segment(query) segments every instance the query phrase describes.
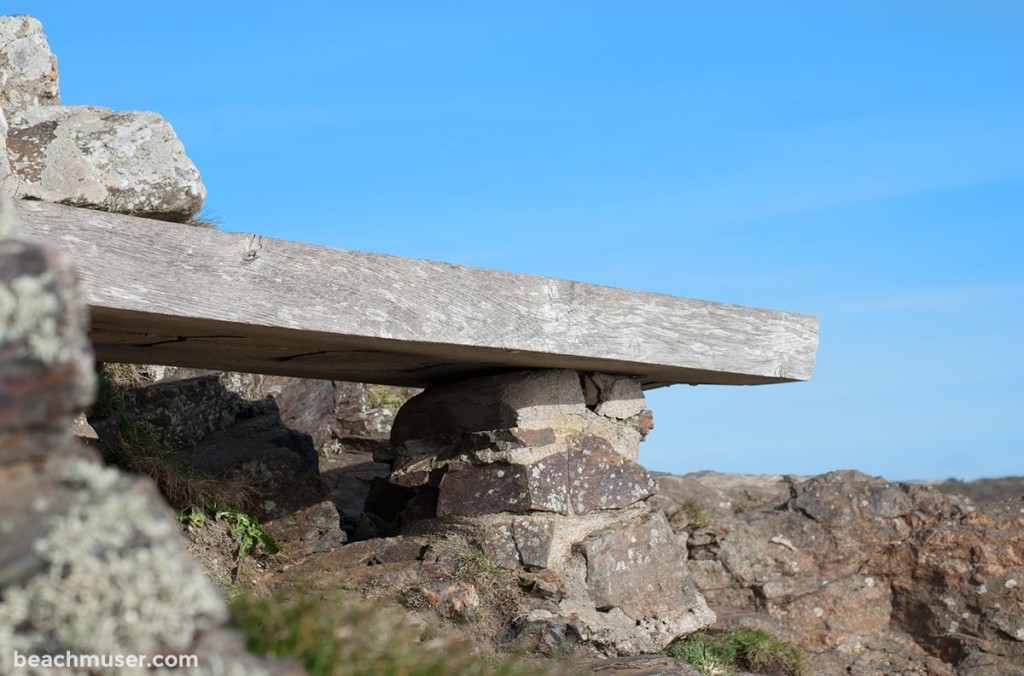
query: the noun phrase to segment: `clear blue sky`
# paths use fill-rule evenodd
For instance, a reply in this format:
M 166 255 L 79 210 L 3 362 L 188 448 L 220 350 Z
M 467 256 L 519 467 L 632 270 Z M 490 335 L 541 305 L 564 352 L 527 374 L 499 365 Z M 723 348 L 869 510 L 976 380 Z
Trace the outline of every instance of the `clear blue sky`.
M 816 375 L 807 383 L 749 388 L 675 387 L 649 394 L 657 425 L 640 458 L 651 469 L 804 473 L 850 467 L 896 479 L 994 476 L 1024 473 L 1024 2 L 745 2 L 285 3 L 12 1 L 2 10 L 40 17 L 59 60 L 64 103 L 159 111 L 172 123 L 201 172 L 225 228 L 346 248 L 391 253 L 815 314 L 822 319 Z

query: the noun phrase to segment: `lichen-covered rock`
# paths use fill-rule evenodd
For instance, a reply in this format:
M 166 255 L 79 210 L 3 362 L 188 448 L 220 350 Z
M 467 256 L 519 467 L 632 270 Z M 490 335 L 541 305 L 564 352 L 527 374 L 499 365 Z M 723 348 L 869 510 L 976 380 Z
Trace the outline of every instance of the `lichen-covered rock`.
M 555 524 L 551 519 L 542 517 L 526 517 L 515 519 L 512 523 L 512 534 L 522 565 L 528 568 L 548 568 L 551 564 L 551 557 L 553 552 L 552 543 L 554 536 Z
M 38 561 L 40 573 L 4 589 L 0 609 L 0 661 L 10 657 L 12 648 L 26 655 L 47 648 L 102 654 L 186 649 L 199 633 L 226 621 L 223 601 L 186 553 L 175 523 L 151 487 L 84 460 L 70 461 L 51 493 L 66 492 L 67 511 L 38 510 L 31 556 Z M 16 505 L 5 505 L 5 513 Z
M 84 306 L 75 298 L 74 273 L 57 252 L 14 240 L 0 240 L 0 362 L 4 366 L 0 381 L 0 431 L 38 427 L 70 430 L 71 418 L 93 400 L 95 385 L 91 348 L 85 337 L 87 318 Z
M 0 198 L 15 196 L 18 180 L 11 168 L 6 143 L 8 129 L 8 125 L 4 111 L 0 107 Z M 1 230 L 0 232 L 0 238 L 4 237 Z
M 176 449 L 193 448 L 205 438 L 232 425 L 243 412 L 243 405 L 238 396 L 224 388 L 215 374 L 135 386 L 126 383 L 119 386 L 119 396 L 124 415 L 136 425 L 144 429 L 148 437 L 161 444 Z M 116 430 L 116 419 L 114 430 L 98 418 L 95 426 L 101 438 Z
M 36 106 L 54 105 L 60 103 L 57 63 L 38 20 L 28 15 L 0 16 L 0 110 L 13 111 Z
M 500 462 L 529 465 L 554 454 L 563 453 L 575 437 L 588 436 L 604 439 L 613 451 L 633 462 L 638 458 L 638 446 L 651 426 L 649 412 L 645 416 L 638 382 L 631 379 L 595 374 L 582 374 L 569 370 L 534 370 L 503 373 L 432 387 L 409 400 L 398 412 L 392 429 L 391 448 L 374 454 L 376 460 L 393 462 L 396 476 L 410 470 L 419 471 L 425 469 L 423 461 L 435 456 L 478 464 Z M 591 409 L 600 405 L 598 392 L 593 406 L 588 407 L 585 385 L 594 386 L 595 377 L 608 392 L 621 390 L 631 396 L 638 395 L 616 410 L 616 416 L 599 415 Z
M 392 429 L 391 440 L 396 445 L 411 439 L 422 439 L 440 435 L 514 428 L 538 429 L 548 427 L 566 416 L 578 415 L 586 408 L 578 374 L 570 370 L 547 370 L 543 371 L 522 371 L 470 379 L 446 385 L 431 387 L 408 401 L 399 411 Z
M 956 663 L 969 659 L 981 663 L 984 655 L 996 665 L 1024 665 L 1024 498 L 987 504 L 956 519 L 944 520 L 913 533 L 906 543 L 881 548 L 868 566 L 871 573 L 892 581 L 892 621 L 913 635 L 934 654 Z
M 154 389 L 154 394 L 142 393 L 138 396 L 152 397 L 164 387 L 171 392 L 179 391 L 187 402 L 167 402 L 182 412 L 189 409 L 193 415 L 177 417 L 166 427 L 188 433 L 182 425 L 192 427 L 200 438 L 206 433 L 188 420 L 203 421 L 210 431 L 221 428 L 246 408 L 245 404 L 272 404 L 284 427 L 310 436 L 319 456 L 326 458 L 349 452 L 371 452 L 388 445 L 391 426 L 398 406 L 418 391 L 411 388 L 382 387 L 358 383 L 152 365 L 139 367 L 141 390 Z M 185 391 L 192 385 L 173 384 L 198 379 L 202 385 L 194 393 Z M 221 394 L 211 399 L 210 387 Z
M 18 194 L 22 197 L 180 222 L 189 221 L 201 208 L 207 192 L 198 171 L 186 154 L 183 146 L 168 123 L 157 113 L 138 111 L 118 111 L 94 106 L 43 106 L 8 112 L 7 148 L 11 168 L 18 178 Z
M 591 598 L 598 609 L 607 610 L 616 606 L 635 619 L 669 615 L 679 608 L 695 606 L 699 595 L 688 577 L 684 563 L 687 557 L 685 549 L 680 547 L 674 533 L 662 512 L 654 512 L 648 518 L 629 526 L 595 534 L 579 545 L 587 563 L 587 584 Z
M 242 637 L 226 628 L 227 612 L 222 598 L 186 551 L 177 523 L 151 482 L 99 465 L 95 454 L 71 435 L 72 420 L 90 401 L 94 379 L 90 349 L 84 334 L 84 306 L 76 293 L 73 277 L 54 252 L 10 239 L 0 243 L 0 310 L 3 332 L 0 338 L 0 545 L 0 673 L 18 673 L 13 655 L 61 655 L 194 654 L 199 660 L 199 673 L 295 673 L 291 666 L 245 655 Z
M 655 480 L 643 467 L 615 452 L 608 440 L 591 435 L 582 435 L 572 439 L 567 455 L 568 491 L 573 512 L 577 514 L 583 514 L 600 509 L 617 509 L 633 504 L 652 495 L 657 486 Z
M 543 460 L 532 466 L 497 463 L 482 465 L 467 465 L 457 464 L 449 466 L 439 484 L 438 516 L 457 515 L 469 516 L 505 512 L 522 513 L 532 511 L 568 512 L 567 476 L 564 456 L 557 456 L 552 459 Z

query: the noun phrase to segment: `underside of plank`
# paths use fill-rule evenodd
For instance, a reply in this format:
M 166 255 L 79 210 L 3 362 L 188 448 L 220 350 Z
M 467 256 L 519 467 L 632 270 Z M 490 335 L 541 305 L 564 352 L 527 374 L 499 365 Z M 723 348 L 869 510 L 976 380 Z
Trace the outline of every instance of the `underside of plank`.
M 16 206 L 23 234 L 57 245 L 77 266 L 92 313 L 92 336 L 98 360 L 116 362 L 162 364 L 293 376 L 420 386 L 509 369 L 568 368 L 638 376 L 648 388 L 670 384 L 760 384 L 809 379 L 815 361 L 818 321 L 815 317 L 436 262 L 329 248 L 247 234 L 225 232 L 25 200 Z

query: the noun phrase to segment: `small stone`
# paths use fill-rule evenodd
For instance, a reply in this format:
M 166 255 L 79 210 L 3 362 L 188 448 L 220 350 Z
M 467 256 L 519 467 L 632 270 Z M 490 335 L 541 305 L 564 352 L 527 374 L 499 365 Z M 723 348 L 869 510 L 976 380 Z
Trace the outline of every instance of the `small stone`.
M 570 500 L 575 514 L 585 514 L 593 510 L 616 509 L 631 505 L 652 495 L 657 487 L 655 480 L 643 467 L 615 452 L 610 443 L 605 439 L 591 435 L 584 435 L 572 440 L 567 456 Z
M 436 580 L 428 583 L 418 588 L 419 592 L 430 607 L 437 611 L 439 615 L 460 623 L 472 622 L 478 619 L 480 610 L 480 599 L 475 587 L 468 583 L 460 581 L 444 580 Z
M 641 436 L 641 440 L 645 439 L 646 437 L 654 427 L 653 412 L 649 410 L 643 410 L 636 416 L 629 421 Z
M 517 624 L 516 631 L 516 643 L 517 647 L 549 657 L 555 655 L 564 650 L 564 645 L 575 643 L 580 640 L 580 636 L 572 622 L 558 617 L 548 611 L 536 610 L 530 613 Z
M 72 432 L 75 436 L 84 441 L 93 441 L 98 439 L 97 433 L 89 423 L 84 413 L 80 413 L 73 419 Z
M 563 593 L 563 585 L 559 573 L 551 570 L 544 570 L 533 572 L 520 572 L 519 577 L 519 583 L 522 588 L 528 591 L 533 595 L 542 598 L 548 598 L 557 600 Z M 537 612 L 548 612 L 546 611 L 534 611 Z
M 591 381 L 595 384 L 598 390 L 598 403 L 593 411 L 599 415 L 619 420 L 624 420 L 639 415 L 646 405 L 640 381 L 635 378 L 596 373 L 590 376 Z
M 546 568 L 550 566 L 551 545 L 554 531 L 554 525 L 551 520 L 539 517 L 535 518 L 526 517 L 513 520 L 512 526 L 513 537 L 523 565 L 532 568 Z
M 511 528 L 505 524 L 497 524 L 487 529 L 480 544 L 481 549 L 488 560 L 493 564 L 499 567 L 510 569 L 518 568 L 520 564 L 519 552 L 517 548 Z
M 566 469 L 563 456 L 556 456 L 531 465 L 517 465 L 502 463 L 483 465 L 452 464 L 440 482 L 437 516 L 455 515 L 471 516 L 504 512 L 522 513 L 534 510 L 565 513 L 567 509 L 566 480 Z

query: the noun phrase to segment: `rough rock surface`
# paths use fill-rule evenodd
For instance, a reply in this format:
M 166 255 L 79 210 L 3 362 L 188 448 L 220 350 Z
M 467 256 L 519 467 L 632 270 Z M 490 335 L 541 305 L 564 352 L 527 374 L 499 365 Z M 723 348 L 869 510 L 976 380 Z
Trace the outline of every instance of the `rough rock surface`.
M 465 516 L 542 511 L 576 515 L 625 507 L 648 498 L 656 484 L 637 462 L 638 445 L 651 425 L 643 410 L 643 400 L 637 381 L 600 374 L 581 374 L 568 370 L 514 372 L 477 378 L 430 388 L 409 400 L 398 412 L 392 431 L 391 448 L 374 454 L 377 459 L 392 461 L 391 483 L 409 489 L 408 498 L 419 497 L 418 509 L 427 496 L 437 495 L 437 516 Z M 615 402 L 611 416 L 595 412 L 603 403 Z M 374 503 L 368 511 L 387 511 L 402 514 Z
M 160 380 L 122 389 L 120 394 L 123 407 L 115 417 L 92 419 L 101 442 L 111 446 L 124 420 L 145 431 L 145 435 L 175 453 L 177 458 L 215 480 L 227 481 L 245 488 L 245 504 L 227 504 L 219 506 L 240 508 L 255 517 L 280 542 L 291 559 L 338 546 L 346 540 L 340 517 L 327 488 L 320 479 L 317 453 L 309 436 L 285 425 L 273 398 L 246 400 L 224 386 L 232 374 L 209 373 L 177 379 L 158 369 Z M 174 376 L 184 376 L 192 373 L 178 371 Z M 328 411 L 334 402 L 330 398 L 326 405 Z
M 273 403 L 284 427 L 309 436 L 321 458 L 329 458 L 342 453 L 358 451 L 372 452 L 388 445 L 392 421 L 400 405 L 419 391 L 411 388 L 386 387 L 339 381 L 291 378 L 266 375 L 151 365 L 139 367 L 140 385 L 157 387 L 161 384 L 202 378 L 202 388 L 179 405 L 192 408 L 181 408 L 182 415 L 175 415 L 172 427 L 183 431 L 192 426 L 199 438 L 231 422 L 242 407 L 254 402 Z M 214 400 L 196 402 L 196 397 L 223 396 L 229 400 L 219 404 Z
M 698 588 L 718 614 L 720 627 L 757 626 L 802 645 L 810 652 L 812 670 L 818 673 L 1024 674 L 1024 602 L 1019 585 L 1024 574 L 1024 500 L 993 503 L 971 512 L 960 501 L 925 487 L 891 482 L 854 472 L 835 472 L 805 479 L 705 474 L 658 478 L 662 493 L 651 500 L 669 510 L 691 500 L 672 523 L 686 539 L 690 559 L 687 565 Z M 693 523 L 694 499 L 708 510 Z
M 662 512 L 656 512 L 644 520 L 626 527 L 593 534 L 579 545 L 587 562 L 587 584 L 590 597 L 599 610 L 618 607 L 634 617 L 664 614 L 681 605 L 695 605 L 697 593 L 680 563 L 685 560 L 686 554 Z
M 1024 498 L 1024 475 L 998 478 L 986 478 L 968 482 L 960 480 L 949 480 L 925 483 L 943 493 L 964 499 L 976 505 L 982 505 L 993 502 Z
M 651 424 L 637 380 L 565 370 L 507 372 L 429 388 L 400 408 L 392 433 L 392 447 L 375 457 L 392 461 L 389 480 L 376 482 L 368 495 L 367 510 L 383 533 L 455 532 L 499 568 L 552 576 L 546 583 L 532 582 L 532 590 L 549 589 L 543 604 L 527 604 L 513 632 L 518 643 L 534 649 L 553 651 L 570 637 L 605 655 L 634 654 L 662 650 L 673 640 L 712 624 L 714 615 L 686 575 L 685 552 L 661 511 L 652 511 L 646 502 L 656 488 L 655 480 L 636 461 L 639 443 Z
M 60 104 L 57 64 L 56 58 L 51 51 L 39 20 L 27 15 L 0 16 L 0 110 L 13 111 L 37 106 Z
M 139 111 L 116 111 L 95 106 L 55 106 L 22 109 L 9 113 L 7 143 L 10 166 L 18 178 L 18 194 L 22 197 L 174 221 L 188 222 L 201 208 L 207 192 L 198 171 L 186 154 L 183 146 L 166 120 L 156 113 Z
M 4 111 L 0 107 L 0 198 L 14 196 L 16 192 L 18 181 L 11 168 L 6 143 L 8 129 L 8 125 Z
M 94 385 L 91 357 L 84 334 L 84 307 L 75 295 L 73 276 L 55 253 L 16 241 L 0 241 L 0 307 L 4 313 L 0 341 L 0 556 L 0 673 L 14 673 L 13 652 L 24 654 L 197 654 L 201 673 L 225 673 L 231 670 L 268 674 L 293 672 L 292 666 L 246 655 L 241 638 L 226 628 L 227 613 L 222 598 L 185 550 L 176 522 L 150 483 L 99 465 L 94 453 L 76 441 L 71 433 L 73 419 L 90 401 Z

